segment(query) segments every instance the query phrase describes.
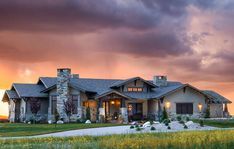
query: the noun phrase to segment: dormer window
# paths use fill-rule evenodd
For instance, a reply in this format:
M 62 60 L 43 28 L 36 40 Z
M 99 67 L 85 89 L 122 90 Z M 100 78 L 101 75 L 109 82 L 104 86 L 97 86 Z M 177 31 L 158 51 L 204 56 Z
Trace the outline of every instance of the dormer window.
M 128 87 L 128 92 L 142 92 L 143 90 L 143 88 L 141 87 Z

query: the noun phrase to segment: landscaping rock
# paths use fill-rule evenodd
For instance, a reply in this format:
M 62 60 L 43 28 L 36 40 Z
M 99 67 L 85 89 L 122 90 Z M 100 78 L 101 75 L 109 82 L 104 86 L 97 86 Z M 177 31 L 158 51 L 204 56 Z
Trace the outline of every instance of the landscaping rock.
M 144 123 L 143 126 L 144 128 L 152 126 L 150 125 L 152 124 L 148 121 Z
M 189 127 L 190 126 L 194 124 L 193 121 L 189 121 L 184 124 Z
M 137 125 L 139 123 L 135 121 L 134 121 L 130 123 L 132 124 L 130 125 Z
M 63 124 L 65 123 L 61 120 L 57 121 L 57 124 Z
M 91 124 L 91 121 L 90 120 L 86 120 L 85 124 Z

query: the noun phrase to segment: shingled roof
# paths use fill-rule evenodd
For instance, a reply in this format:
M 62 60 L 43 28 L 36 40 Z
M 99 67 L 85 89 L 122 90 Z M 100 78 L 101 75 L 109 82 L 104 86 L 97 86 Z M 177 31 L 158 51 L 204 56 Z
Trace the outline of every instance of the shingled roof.
M 218 93 L 211 90 L 203 90 L 203 93 L 207 95 L 212 101 L 214 103 L 232 103 L 232 102 Z
M 176 82 L 168 81 L 167 86 L 163 87 L 158 87 L 154 85 L 152 80 L 144 80 L 146 83 L 152 86 L 151 90 L 152 91 L 147 93 L 143 92 L 140 93 L 136 92 L 123 92 L 119 93 L 126 97 L 133 99 L 159 99 L 168 95 L 182 88 L 187 86 L 192 88 L 196 90 L 200 93 L 204 95 L 213 100 L 214 103 L 230 103 L 232 102 L 219 94 L 213 91 L 202 91 L 188 84 L 183 84 L 179 82 Z M 117 79 L 102 79 L 80 78 L 71 78 L 70 81 L 70 87 L 86 92 L 91 92 L 96 93 L 96 98 L 100 97 L 109 93 L 113 92 L 115 87 L 118 87 L 129 82 L 129 81 L 133 81 L 137 79 L 142 79 L 138 77 L 136 77 L 125 80 Z M 52 90 L 50 89 L 56 88 L 57 78 L 55 77 L 40 77 L 38 82 L 37 84 L 13 84 L 12 88 L 13 89 L 6 92 L 9 98 L 36 97 L 48 97 L 48 94 L 46 92 Z M 41 80 L 42 84 L 40 83 L 39 83 Z
M 32 84 L 20 84 L 14 83 L 12 87 L 13 88 L 14 88 L 17 93 L 17 94 L 20 98 L 25 97 L 48 97 L 48 94 L 42 93 L 40 92 L 46 88 L 42 85 Z

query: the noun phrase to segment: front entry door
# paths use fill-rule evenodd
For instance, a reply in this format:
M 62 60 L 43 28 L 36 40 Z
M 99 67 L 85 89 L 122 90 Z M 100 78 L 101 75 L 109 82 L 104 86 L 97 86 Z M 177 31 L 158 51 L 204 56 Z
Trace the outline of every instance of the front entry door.
M 129 103 L 128 105 L 128 109 L 129 119 L 132 120 L 142 120 L 143 116 L 143 104 L 141 103 Z

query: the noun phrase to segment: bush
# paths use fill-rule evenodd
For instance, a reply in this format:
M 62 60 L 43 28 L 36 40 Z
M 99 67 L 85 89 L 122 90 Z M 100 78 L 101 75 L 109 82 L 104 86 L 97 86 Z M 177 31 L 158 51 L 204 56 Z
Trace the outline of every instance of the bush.
M 135 127 L 136 128 L 138 128 L 140 126 L 136 124 Z
M 165 126 L 169 126 L 169 123 L 165 123 Z
M 91 116 L 90 109 L 88 106 L 86 109 L 86 118 L 87 120 L 91 120 Z
M 172 122 L 168 119 L 166 119 L 162 122 L 165 124 L 165 123 L 169 123 Z
M 168 114 L 165 107 L 163 108 L 162 117 L 162 121 L 165 121 L 163 120 L 168 119 Z
M 177 121 L 181 121 L 182 119 L 182 117 L 181 116 L 177 116 Z
M 132 125 L 131 124 L 130 129 L 134 129 L 134 126 Z
M 168 125 L 167 129 L 171 129 L 170 125 L 169 127 Z
M 186 121 L 190 121 L 190 119 L 187 115 L 186 120 Z
M 136 131 L 141 131 L 141 129 L 142 128 L 138 127 L 137 126 Z
M 184 129 L 188 129 L 188 126 L 186 125 L 184 125 Z
M 182 120 L 180 120 L 179 122 L 180 124 L 184 124 L 186 123 Z
M 150 129 L 152 131 L 156 130 L 156 128 L 152 126 Z
M 210 118 L 210 108 L 208 106 L 206 109 L 204 118 Z
M 201 127 L 204 127 L 204 121 L 202 120 L 200 120 L 199 123 Z

